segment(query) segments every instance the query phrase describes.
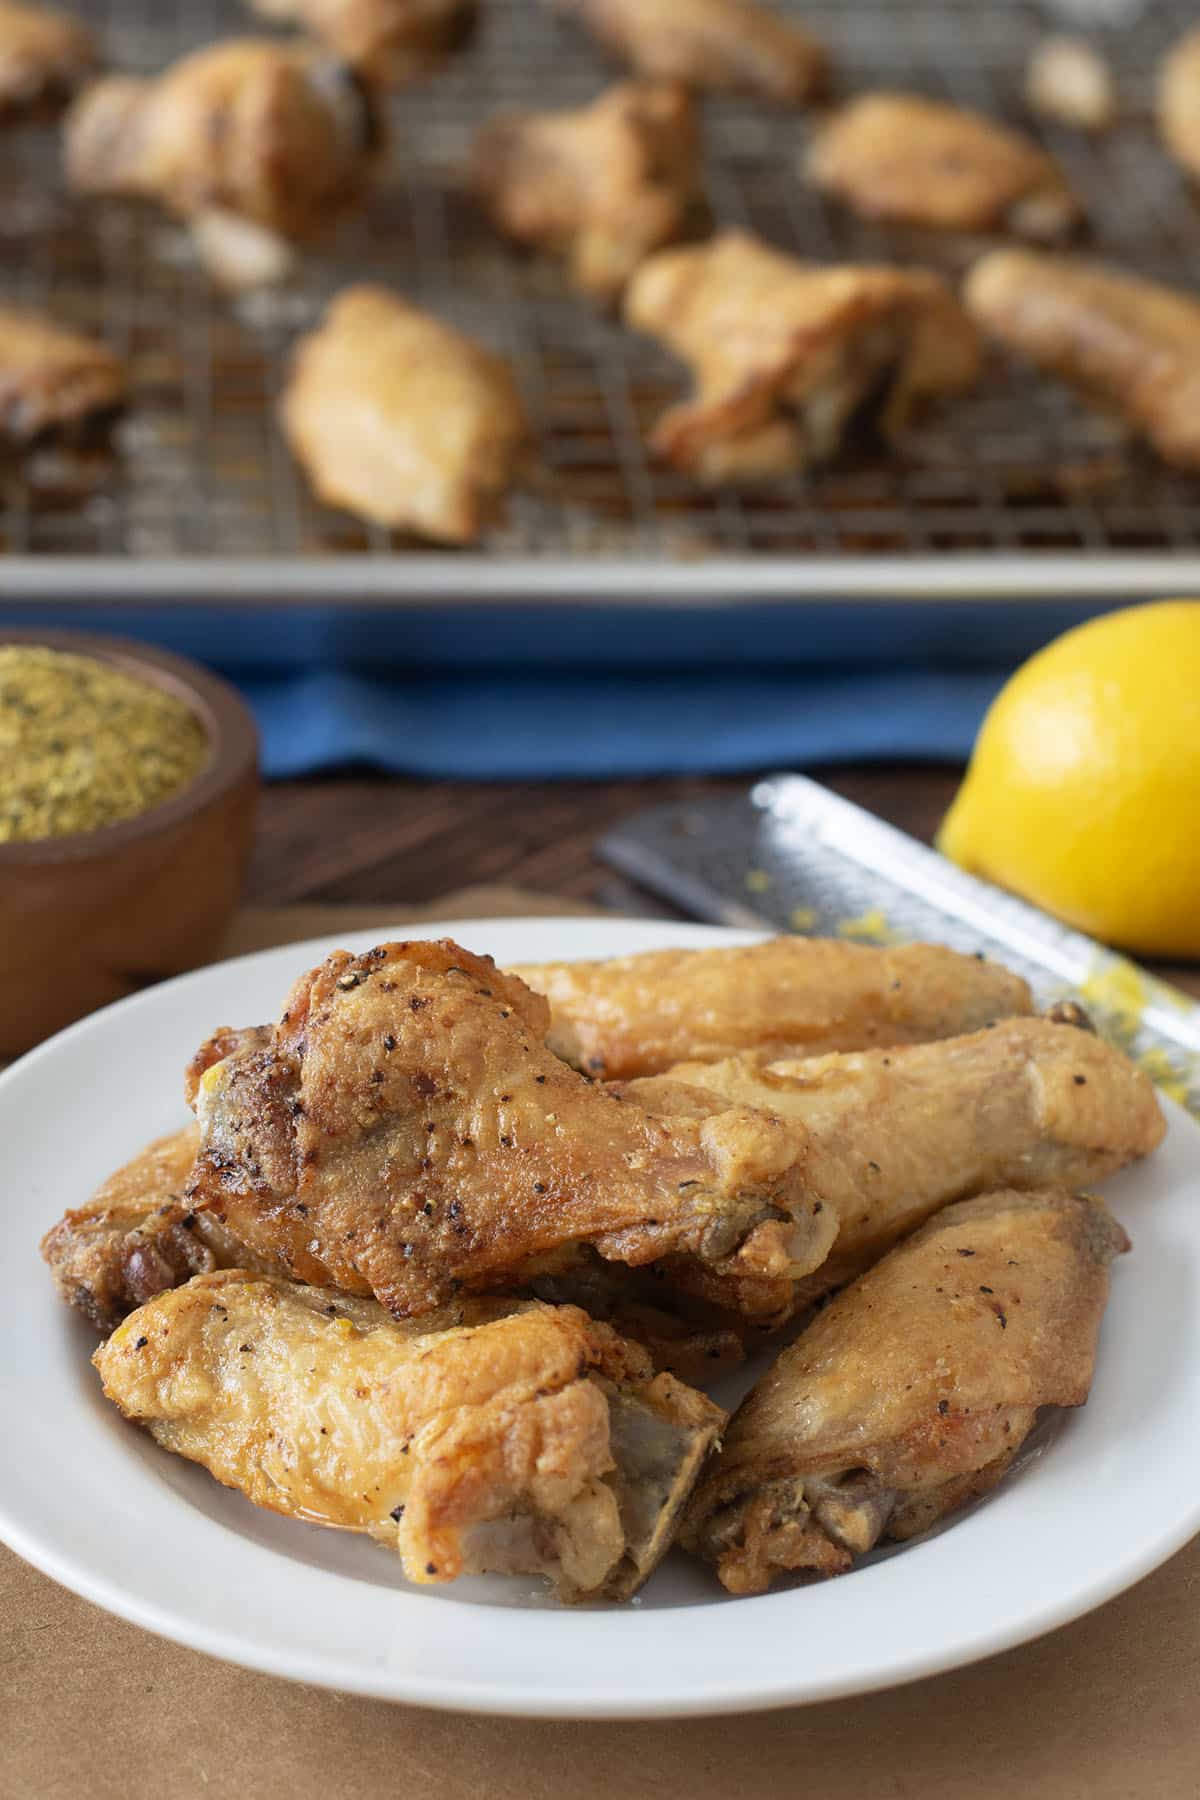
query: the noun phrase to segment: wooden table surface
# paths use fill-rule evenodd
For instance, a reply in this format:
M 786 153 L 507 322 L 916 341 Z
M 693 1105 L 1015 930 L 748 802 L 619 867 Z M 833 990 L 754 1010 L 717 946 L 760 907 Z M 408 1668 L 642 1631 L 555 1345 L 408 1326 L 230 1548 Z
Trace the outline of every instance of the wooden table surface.
M 430 901 L 461 886 L 507 883 L 633 913 L 678 916 L 672 908 L 597 861 L 591 848 L 604 831 L 645 806 L 744 788 L 754 777 L 597 782 L 468 784 L 355 775 L 273 784 L 264 790 L 247 900 L 269 906 L 302 901 L 383 904 Z M 923 840 L 930 841 L 962 777 L 956 767 L 854 765 L 820 771 L 818 777 L 839 793 Z M 1159 973 L 1200 995 L 1200 967 L 1160 966 Z

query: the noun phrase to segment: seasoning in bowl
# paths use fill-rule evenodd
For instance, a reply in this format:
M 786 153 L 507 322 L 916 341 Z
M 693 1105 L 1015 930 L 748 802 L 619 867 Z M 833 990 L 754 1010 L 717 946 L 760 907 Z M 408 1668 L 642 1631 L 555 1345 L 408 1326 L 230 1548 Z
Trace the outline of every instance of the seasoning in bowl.
M 91 831 L 143 814 L 182 790 L 200 774 L 212 754 L 202 721 L 183 700 L 100 659 L 32 644 L 0 644 L 0 843 L 32 841 Z

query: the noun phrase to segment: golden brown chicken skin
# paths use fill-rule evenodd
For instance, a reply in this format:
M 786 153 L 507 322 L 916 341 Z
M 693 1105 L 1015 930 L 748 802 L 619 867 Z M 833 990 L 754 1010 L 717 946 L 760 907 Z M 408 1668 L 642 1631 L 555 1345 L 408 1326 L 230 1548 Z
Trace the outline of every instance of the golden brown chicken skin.
M 900 430 L 919 406 L 970 387 L 979 372 L 978 334 L 948 285 L 934 272 L 881 267 L 821 267 L 801 263 L 740 232 L 730 231 L 701 246 L 663 251 L 642 265 L 627 292 L 625 316 L 631 328 L 654 336 L 693 369 L 694 397 L 666 412 L 653 431 L 652 447 L 663 460 L 709 484 L 760 479 L 802 470 L 836 455 L 849 429 L 869 416 L 885 436 Z
M 0 439 L 20 448 L 47 434 L 66 439 L 78 439 L 115 413 L 124 403 L 128 386 L 127 370 L 121 360 L 103 344 L 31 312 L 0 308 Z
M 866 218 L 942 229 L 975 232 L 1007 231 L 1039 240 L 1058 240 L 1074 229 L 1081 216 L 1080 205 L 1055 162 L 1033 141 L 978 114 L 912 94 L 883 92 L 866 94 L 839 111 L 819 133 L 806 164 L 810 180 Z
M 66 121 L 65 157 L 69 182 L 78 192 L 126 195 L 155 201 L 192 224 L 202 254 L 232 283 L 275 277 L 281 268 L 271 260 L 271 247 L 314 239 L 359 200 L 379 146 L 379 119 L 357 75 L 323 48 L 306 44 L 249 39 L 228 41 L 188 55 L 151 80 L 114 75 L 95 84 L 76 102 Z
M 369 1534 L 399 1553 L 406 1576 L 421 1584 L 446 1583 L 465 1573 L 505 1572 L 545 1575 L 565 1598 L 626 1597 L 640 1586 L 671 1542 L 676 1516 L 725 1417 L 706 1397 L 651 1369 L 646 1354 L 576 1309 L 474 1302 L 402 1327 L 372 1303 L 237 1270 L 196 1276 L 133 1314 L 94 1355 L 107 1396 L 167 1449 L 195 1461 L 257 1504 L 289 1517 Z
M 806 101 L 823 87 L 829 70 L 825 48 L 793 20 L 753 0 L 549 0 L 554 9 L 584 26 L 600 43 L 644 76 L 682 81 L 697 89 L 752 94 L 776 102 Z
M 550 1002 L 552 1021 L 548 1044 L 562 1058 L 600 1079 L 619 1080 L 665 1072 L 682 1061 L 713 1062 L 748 1051 L 768 1057 L 809 1056 L 957 1036 L 983 1028 L 995 1019 L 1032 1012 L 1032 997 L 1026 983 L 1003 967 L 933 945 L 875 947 L 822 938 L 781 937 L 746 946 L 705 950 L 667 949 L 600 961 L 522 965 L 511 971 Z
M 704 1086 L 726 1103 L 762 1107 L 796 1131 L 796 1150 L 810 1197 L 833 1209 L 839 1232 L 831 1255 L 797 1284 L 748 1280 L 739 1284 L 738 1310 L 782 1319 L 863 1272 L 896 1243 L 948 1203 L 1000 1188 L 1087 1187 L 1157 1148 L 1166 1126 L 1152 1083 L 1127 1057 L 1088 1031 L 1047 1018 L 1014 1018 L 973 1035 L 926 1044 L 792 1061 L 748 1057 L 679 1065 L 666 1076 L 627 1083 L 623 1091 L 651 1111 L 673 1112 L 678 1082 Z M 690 1289 L 721 1299 L 710 1281 L 692 1276 Z
M 329 45 L 338 55 L 380 87 L 399 87 L 433 72 L 470 38 L 477 16 L 477 0 L 251 0 L 255 10 L 264 17 L 293 23 Z
M 947 1208 L 829 1304 L 779 1359 L 735 1415 L 717 1461 L 695 1495 L 681 1531 L 684 1545 L 714 1563 L 725 1588 L 736 1594 L 762 1593 L 780 1575 L 828 1575 L 844 1572 L 882 1537 L 909 1538 L 1000 1481 L 1044 1406 L 1077 1406 L 1087 1401 L 1113 1257 L 1129 1247 L 1124 1233 L 1099 1202 L 1055 1191 L 994 1193 Z
M 1200 28 L 1184 36 L 1174 47 L 1164 61 L 1158 81 L 1157 108 L 1159 129 L 1168 150 L 1190 176 L 1200 179 Z
M 299 343 L 281 406 L 281 420 L 289 444 L 321 500 L 387 527 L 456 546 L 472 543 L 497 516 L 529 448 L 529 427 L 511 368 L 504 359 L 387 290 L 360 285 L 343 291 L 333 302 L 319 328 Z
M 85 24 L 69 15 L 49 7 L 21 4 L 16 0 L 0 0 L 0 121 L 54 111 L 66 103 L 94 75 L 100 60 L 96 42 Z
M 1167 462 L 1184 469 L 1200 469 L 1200 299 L 1097 264 L 1013 249 L 991 253 L 973 266 L 964 294 L 971 313 L 990 336 L 1126 422 Z
M 501 115 L 484 126 L 475 143 L 474 182 L 497 229 L 518 243 L 563 257 L 575 287 L 602 302 L 614 301 L 646 256 L 681 236 L 700 195 L 700 141 L 694 105 L 685 87 L 669 82 L 627 82 L 610 89 L 591 105 L 575 110 L 547 113 L 521 112 Z
M 386 944 L 360 957 L 338 952 L 296 984 L 268 1048 L 202 1055 L 195 1103 L 203 1138 L 188 1196 L 195 1210 L 210 1209 L 259 1257 L 274 1257 L 297 1277 L 373 1295 L 400 1317 L 439 1305 L 461 1290 L 492 1292 L 571 1266 L 589 1245 L 604 1259 L 638 1266 L 684 1251 L 717 1269 L 799 1277 L 827 1254 L 837 1222 L 812 1213 L 781 1122 L 701 1094 L 701 1117 L 657 1119 L 593 1085 L 546 1049 L 547 1004 L 517 980 L 451 942 Z

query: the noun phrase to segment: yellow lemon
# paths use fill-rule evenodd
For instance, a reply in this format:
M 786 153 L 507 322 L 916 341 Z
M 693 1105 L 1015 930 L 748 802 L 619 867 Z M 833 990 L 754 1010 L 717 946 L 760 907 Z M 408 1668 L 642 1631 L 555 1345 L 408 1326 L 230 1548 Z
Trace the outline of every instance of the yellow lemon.
M 984 719 L 964 782 L 942 826 L 938 847 L 956 863 L 1025 897 L 1091 935 L 1144 954 L 1200 957 L 1200 600 L 1175 600 L 1123 610 L 1075 628 L 1033 657 L 1009 680 Z

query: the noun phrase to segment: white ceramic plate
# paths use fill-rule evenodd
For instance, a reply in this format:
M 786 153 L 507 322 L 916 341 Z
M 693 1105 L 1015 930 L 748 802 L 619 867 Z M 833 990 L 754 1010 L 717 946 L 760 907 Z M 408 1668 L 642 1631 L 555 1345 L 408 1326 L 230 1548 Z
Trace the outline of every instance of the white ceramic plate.
M 180 1070 L 211 1027 L 273 1018 L 293 976 L 333 946 L 314 944 L 284 948 L 187 976 L 95 1015 L 38 1050 L 0 1079 L 0 1129 L 7 1279 L 0 1331 L 0 1537 L 70 1589 L 151 1630 L 240 1664 L 308 1682 L 430 1706 L 557 1717 L 647 1717 L 741 1710 L 836 1697 L 943 1670 L 1032 1638 L 1093 1608 L 1145 1575 L 1200 1529 L 1200 1128 L 1174 1108 L 1167 1143 L 1150 1162 L 1111 1183 L 1107 1194 L 1134 1241 L 1134 1253 L 1118 1262 L 1091 1401 L 993 1496 L 941 1533 L 830 1583 L 747 1600 L 723 1599 L 706 1570 L 679 1555 L 657 1573 L 639 1602 L 623 1610 L 558 1610 L 520 1583 L 477 1580 L 434 1592 L 406 1587 L 393 1560 L 369 1541 L 275 1518 L 214 1483 L 201 1469 L 165 1455 L 105 1404 L 88 1358 L 94 1340 L 58 1299 L 35 1248 L 43 1230 L 149 1139 L 184 1123 Z M 746 934 L 660 923 L 540 919 L 426 926 L 506 961 L 600 956 L 659 946 L 746 941 Z

